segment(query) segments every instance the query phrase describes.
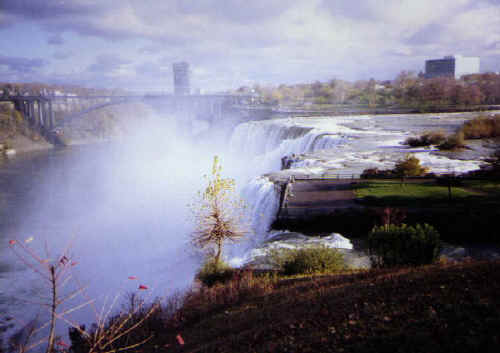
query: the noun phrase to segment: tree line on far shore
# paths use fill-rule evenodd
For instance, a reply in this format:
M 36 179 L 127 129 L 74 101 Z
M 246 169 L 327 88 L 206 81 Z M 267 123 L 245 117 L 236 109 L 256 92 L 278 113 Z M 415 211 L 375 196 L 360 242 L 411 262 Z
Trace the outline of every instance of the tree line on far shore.
M 351 82 L 338 79 L 332 79 L 327 82 L 320 82 L 272 86 L 262 86 L 257 84 L 253 86 L 242 86 L 233 93 L 258 95 L 263 103 L 275 105 L 296 106 L 323 106 L 344 104 L 353 105 L 410 107 L 424 111 L 432 107 L 455 106 L 493 105 L 500 104 L 500 74 L 494 73 L 472 74 L 466 75 L 459 79 L 451 77 L 439 77 L 427 79 L 410 71 L 402 71 L 394 80 L 378 81 L 373 79 Z

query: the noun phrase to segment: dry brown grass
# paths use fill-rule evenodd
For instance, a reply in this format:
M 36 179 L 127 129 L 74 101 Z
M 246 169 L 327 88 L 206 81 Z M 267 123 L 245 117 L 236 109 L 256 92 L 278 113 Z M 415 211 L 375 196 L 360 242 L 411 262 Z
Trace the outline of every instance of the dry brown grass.
M 129 338 L 130 342 L 149 335 L 154 337 L 143 346 L 132 351 L 140 352 L 372 352 L 393 351 L 416 352 L 453 352 L 494 351 L 500 342 L 500 262 L 465 262 L 440 264 L 414 268 L 382 269 L 336 275 L 315 276 L 266 282 L 250 273 L 243 273 L 228 285 L 194 290 L 187 294 L 180 309 L 168 316 L 160 308 L 141 326 L 139 334 Z
M 381 351 L 440 352 L 490 351 L 499 344 L 500 310 L 498 292 L 500 288 L 500 263 L 491 263 L 472 263 L 436 265 L 417 268 L 403 268 L 391 270 L 376 270 L 354 274 L 305 278 L 297 280 L 289 280 L 265 295 L 250 297 L 238 304 L 184 321 L 176 328 L 184 336 L 185 346 L 172 344 L 167 351 L 214 352 L 289 352 L 376 352 Z
M 463 132 L 465 139 L 472 139 L 491 138 L 500 136 L 500 114 L 495 115 L 490 117 L 480 116 L 473 119 L 464 123 L 460 130 Z

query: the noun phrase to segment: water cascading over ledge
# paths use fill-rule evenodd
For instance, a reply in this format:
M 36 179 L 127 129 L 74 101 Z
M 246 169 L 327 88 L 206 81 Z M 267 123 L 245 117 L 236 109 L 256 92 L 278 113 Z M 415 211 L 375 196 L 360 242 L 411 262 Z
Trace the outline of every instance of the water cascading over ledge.
M 248 157 L 251 164 L 255 166 L 256 171 L 261 174 L 279 171 L 282 167 L 281 161 L 283 157 L 288 156 L 315 152 L 320 150 L 337 148 L 347 142 L 347 138 L 343 134 L 339 134 L 309 127 L 298 126 L 289 119 L 267 121 L 249 122 L 238 125 L 232 135 L 230 142 L 230 150 L 235 153 L 240 153 Z

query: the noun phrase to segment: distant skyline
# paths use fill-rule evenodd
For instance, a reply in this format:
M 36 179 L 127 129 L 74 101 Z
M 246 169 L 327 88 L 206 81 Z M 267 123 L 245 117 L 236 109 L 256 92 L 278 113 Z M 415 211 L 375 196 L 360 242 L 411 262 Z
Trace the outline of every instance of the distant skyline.
M 324 81 L 335 78 L 353 81 L 361 79 L 393 79 L 401 70 L 424 71 L 425 60 L 455 54 L 481 57 L 481 72 L 500 71 L 500 0 L 208 0 L 0 0 L 0 81 L 73 84 L 91 87 L 120 88 L 142 91 L 173 91 L 172 64 L 178 61 L 189 62 L 192 72 L 192 88 L 213 91 L 237 88 L 242 85 L 290 83 Z

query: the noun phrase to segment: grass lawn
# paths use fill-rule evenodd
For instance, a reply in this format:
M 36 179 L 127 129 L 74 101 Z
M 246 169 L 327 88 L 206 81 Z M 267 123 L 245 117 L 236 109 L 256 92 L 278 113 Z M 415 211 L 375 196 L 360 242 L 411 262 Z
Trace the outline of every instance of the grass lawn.
M 437 185 L 434 181 L 424 182 L 410 182 L 403 184 L 399 181 L 387 180 L 381 181 L 368 181 L 354 185 L 354 191 L 357 198 L 369 204 L 387 205 L 412 206 L 422 206 L 439 204 L 448 202 L 448 187 Z M 463 201 L 481 196 L 482 192 L 458 187 L 451 187 L 452 199 L 456 201 L 458 200 Z
M 481 192 L 486 193 L 490 196 L 496 197 L 500 196 L 500 179 L 499 181 L 489 180 L 468 180 L 463 182 L 464 187 L 470 188 Z

